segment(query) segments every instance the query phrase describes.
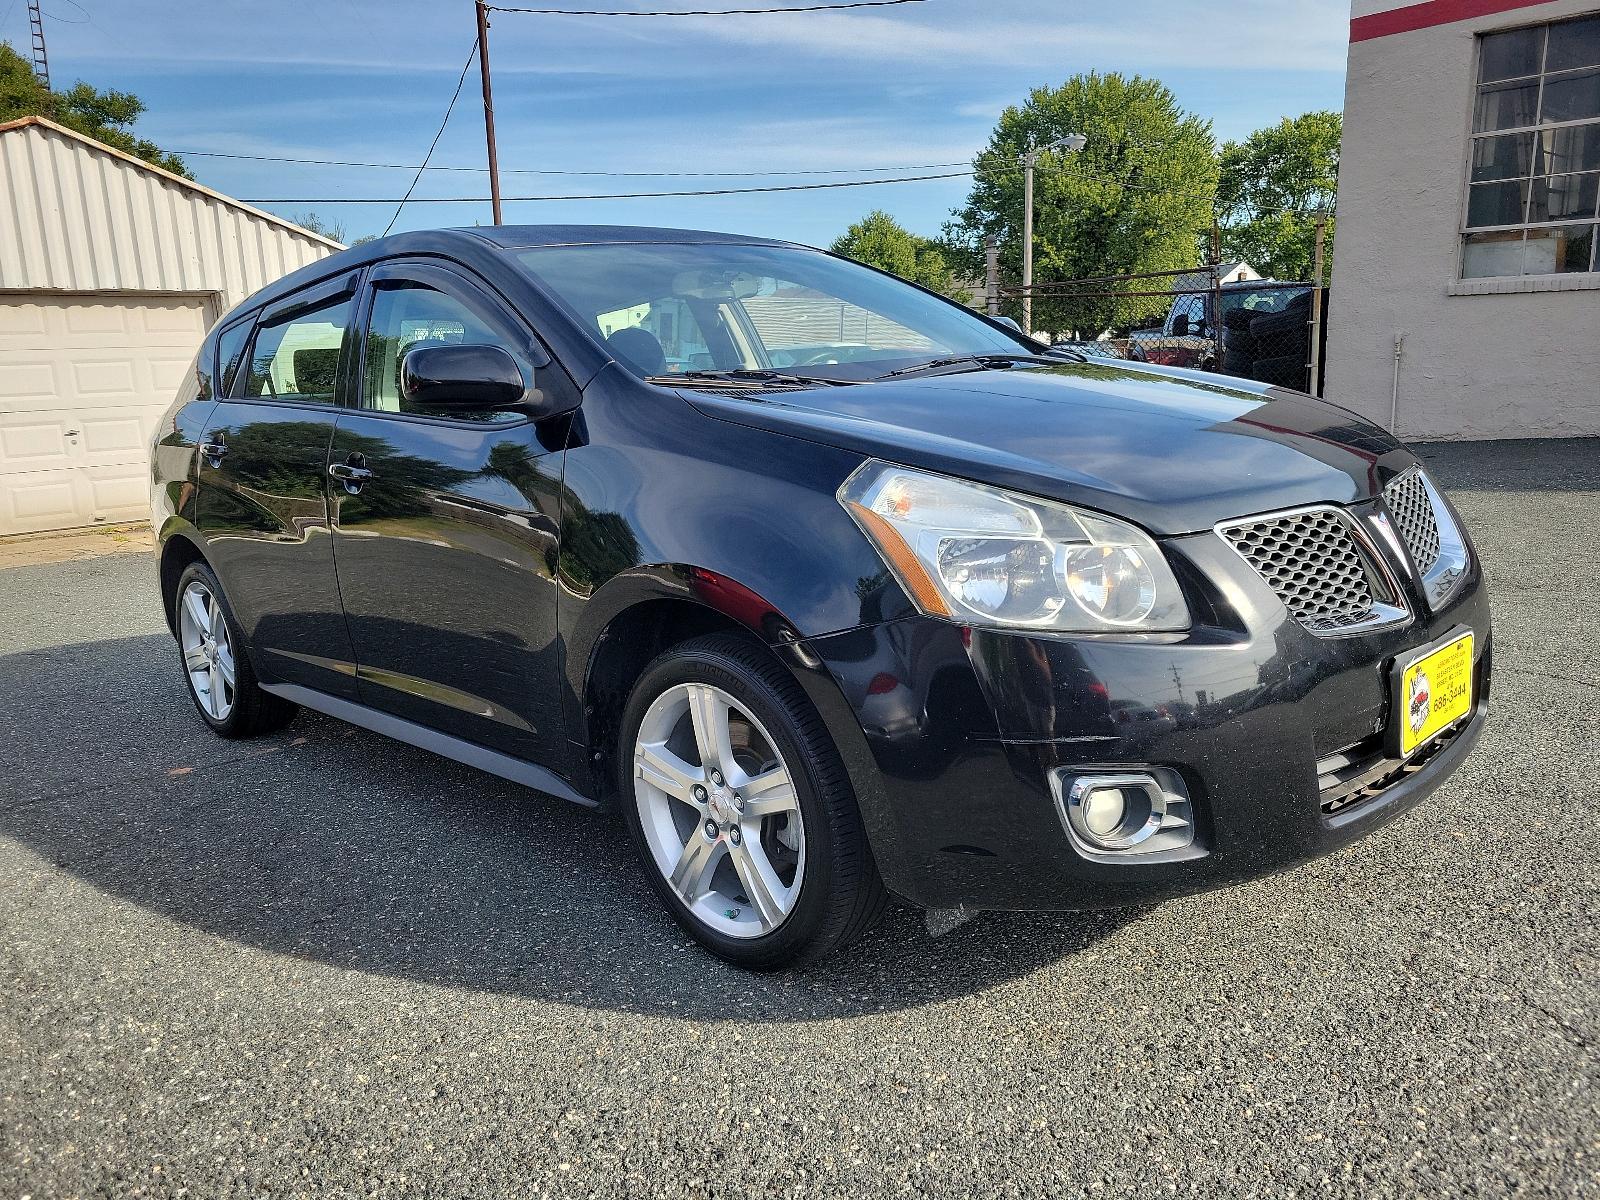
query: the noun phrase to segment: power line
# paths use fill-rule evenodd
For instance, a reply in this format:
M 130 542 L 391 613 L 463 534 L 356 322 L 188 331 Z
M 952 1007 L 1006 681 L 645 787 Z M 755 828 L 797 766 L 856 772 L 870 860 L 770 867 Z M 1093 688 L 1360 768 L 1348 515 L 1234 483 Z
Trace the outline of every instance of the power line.
M 622 193 L 507 196 L 506 201 L 531 202 L 685 197 L 805 191 L 930 181 L 967 177 L 973 175 L 970 170 L 876 179 L 749 187 Z M 260 205 L 283 204 L 393 204 L 393 198 L 330 198 L 255 198 L 243 202 Z M 420 197 L 418 203 L 482 203 L 488 198 L 480 196 Z
M 933 170 L 968 166 L 966 161 L 874 167 L 861 167 L 735 171 L 641 171 L 562 169 L 502 169 L 502 174 L 652 178 L 692 178 L 832 175 L 836 174 Z M 363 168 L 425 170 L 442 172 L 487 173 L 487 168 L 462 166 L 334 160 L 221 152 L 184 151 L 172 151 L 180 157 L 203 157 L 298 164 Z
M 397 220 L 405 204 L 409 200 L 427 165 L 449 121 L 463 85 L 468 70 L 476 59 L 480 41 L 475 37 L 443 119 L 431 142 L 422 162 L 384 231 L 384 235 L 388 234 Z
M 818 12 L 924 3 L 928 0 L 845 0 L 845 2 L 766 8 L 735 8 L 696 10 L 654 10 L 650 11 L 564 9 L 484 5 L 491 11 L 544 15 L 619 17 L 670 17 L 748 15 Z

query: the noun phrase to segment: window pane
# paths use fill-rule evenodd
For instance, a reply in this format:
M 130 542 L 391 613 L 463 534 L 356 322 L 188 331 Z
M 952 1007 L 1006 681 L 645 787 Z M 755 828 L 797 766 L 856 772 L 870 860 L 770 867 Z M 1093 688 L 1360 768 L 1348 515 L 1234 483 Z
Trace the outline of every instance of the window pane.
M 1538 98 L 1538 85 L 1536 81 L 1491 85 L 1481 88 L 1477 100 L 1474 127 L 1475 132 L 1534 125 Z
M 1528 189 L 1527 181 L 1512 181 L 1508 182 L 1472 185 L 1470 191 L 1467 226 L 1476 227 L 1518 224 L 1523 221 Z
M 1481 40 L 1480 83 L 1539 73 L 1544 29 L 1539 27 L 1486 35 Z
M 1478 138 L 1474 142 L 1471 180 L 1475 182 L 1528 176 L 1531 171 L 1535 135 L 1531 132 L 1491 137 Z
M 1547 123 L 1588 118 L 1600 116 L 1600 69 L 1591 69 L 1558 76 L 1550 76 L 1545 79 L 1542 122 Z
M 848 301 L 807 287 L 781 284 L 772 296 L 753 296 L 743 301 L 743 308 L 757 330 L 774 366 L 826 365 L 938 351 L 936 343 L 895 320 Z
M 1529 222 L 1537 222 L 1585 217 L 1593 217 L 1596 213 L 1597 196 L 1600 196 L 1600 174 L 1589 173 L 1580 175 L 1568 174 L 1532 180 L 1528 218 Z
M 231 386 L 243 356 L 244 348 L 252 323 L 246 319 L 221 334 L 218 344 L 218 357 L 222 378 L 219 394 L 223 396 L 231 395 Z
M 1522 249 L 1522 230 L 1482 234 L 1468 234 L 1464 240 L 1462 276 L 1467 279 L 1521 275 Z
M 1590 271 L 1594 249 L 1595 225 L 1570 225 L 1528 230 L 1523 267 L 1523 274 L 1534 275 Z
M 362 408 L 388 412 L 418 412 L 401 391 L 401 372 L 404 356 L 412 349 L 449 345 L 496 345 L 518 357 L 515 344 L 487 323 L 475 311 L 456 298 L 418 283 L 399 286 L 381 286 L 375 291 L 367 338 Z M 454 419 L 503 420 L 505 413 L 450 413 Z
M 643 376 L 670 364 L 660 334 L 627 317 L 636 307 L 650 310 L 670 299 L 698 320 L 698 332 L 678 321 L 679 354 L 706 341 L 718 369 L 767 366 L 816 368 L 835 378 L 864 378 L 935 355 L 1003 352 L 1018 345 L 1015 337 L 988 324 L 963 307 L 929 296 L 902 282 L 841 259 L 799 248 L 757 245 L 622 243 L 531 248 L 517 255 L 538 281 L 602 331 L 614 318 L 620 322 L 607 336 L 619 360 Z M 704 336 L 685 346 L 691 331 Z
M 1549 27 L 1548 61 L 1544 70 L 1554 71 L 1583 66 L 1600 65 L 1600 15 L 1580 20 L 1560 23 Z
M 674 296 L 664 296 L 642 303 L 597 314 L 596 320 L 601 333 L 618 357 L 649 375 L 754 365 L 743 360 L 720 363 L 713 356 L 710 343 L 693 309 L 685 299 Z M 731 344 L 725 335 L 718 343 L 725 347 Z M 711 320 L 714 329 L 723 327 L 715 320 Z
M 1600 169 L 1600 124 L 1545 130 L 1539 134 L 1541 152 L 1536 169 L 1537 174 L 1547 174 Z
M 335 403 L 344 335 L 351 305 L 347 299 L 334 304 L 303 312 L 258 328 L 251 355 L 245 395 L 296 402 L 330 404 Z

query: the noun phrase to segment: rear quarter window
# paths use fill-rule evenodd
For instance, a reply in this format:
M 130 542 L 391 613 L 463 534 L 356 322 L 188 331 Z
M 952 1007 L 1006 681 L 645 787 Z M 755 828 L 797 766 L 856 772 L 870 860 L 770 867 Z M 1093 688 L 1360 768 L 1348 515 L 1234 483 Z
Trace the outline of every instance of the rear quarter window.
M 246 318 L 226 328 L 219 334 L 216 345 L 216 370 L 218 382 L 217 395 L 226 396 L 231 394 L 233 381 L 237 375 L 239 366 L 242 360 L 251 325 L 250 319 Z

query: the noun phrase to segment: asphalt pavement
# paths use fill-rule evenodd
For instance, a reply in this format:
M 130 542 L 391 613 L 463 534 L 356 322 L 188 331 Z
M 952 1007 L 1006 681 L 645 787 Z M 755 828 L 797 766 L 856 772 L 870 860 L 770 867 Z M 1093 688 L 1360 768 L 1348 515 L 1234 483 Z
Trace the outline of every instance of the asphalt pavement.
M 1497 677 L 1489 727 L 1468 765 L 1423 807 L 1343 852 L 1267 880 L 1139 911 L 1107 914 L 986 914 L 936 939 L 904 908 L 855 948 L 810 973 L 758 978 L 718 964 L 681 937 L 654 901 L 615 822 L 312 714 L 260 743 L 214 739 L 189 706 L 145 552 L 0 568 L 0 1196 L 1005 1196 L 1571 1196 L 1600 1191 L 1600 586 L 1600 440 L 1421 448 L 1476 533 L 1494 594 Z

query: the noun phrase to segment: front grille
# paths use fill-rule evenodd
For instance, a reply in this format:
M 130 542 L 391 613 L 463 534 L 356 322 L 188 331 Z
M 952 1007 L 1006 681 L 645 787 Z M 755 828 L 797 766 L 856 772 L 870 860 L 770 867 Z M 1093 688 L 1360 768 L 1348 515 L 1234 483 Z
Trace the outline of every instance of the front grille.
M 1420 472 L 1414 470 L 1394 479 L 1384 488 L 1383 497 L 1401 536 L 1410 552 L 1419 574 L 1426 575 L 1438 561 L 1441 549 L 1441 539 L 1431 499 L 1425 482 Z
M 1320 808 L 1325 817 L 1341 813 L 1380 796 L 1391 787 L 1422 769 L 1458 736 L 1471 718 L 1470 714 L 1443 731 L 1408 760 L 1388 757 L 1386 736 L 1382 733 L 1374 734 L 1318 762 Z
M 1373 612 L 1375 602 L 1365 562 L 1355 541 L 1347 518 L 1334 508 L 1314 508 L 1223 525 L 1217 530 L 1260 575 L 1298 621 L 1312 632 L 1328 633 L 1365 621 Z

